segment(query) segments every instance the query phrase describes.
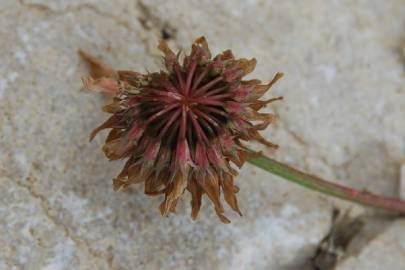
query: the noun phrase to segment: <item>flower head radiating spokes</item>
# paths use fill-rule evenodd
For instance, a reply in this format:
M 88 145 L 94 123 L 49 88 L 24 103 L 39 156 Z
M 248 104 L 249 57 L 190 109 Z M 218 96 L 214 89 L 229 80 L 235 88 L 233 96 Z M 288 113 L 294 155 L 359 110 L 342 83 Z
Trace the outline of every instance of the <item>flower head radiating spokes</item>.
M 84 85 L 90 89 L 112 93 L 114 97 L 113 102 L 102 109 L 112 115 L 108 120 L 92 132 L 91 139 L 102 129 L 111 129 L 103 148 L 104 153 L 110 160 L 127 159 L 124 168 L 113 182 L 114 190 L 136 183 L 144 182 L 145 193 L 149 195 L 164 194 L 165 197 L 159 208 L 163 216 L 175 211 L 177 202 L 184 191 L 188 190 L 192 196 L 192 218 L 196 218 L 200 209 L 202 195 L 206 194 L 213 203 L 216 211 L 222 222 L 229 223 L 228 219 L 223 215 L 224 211 L 220 198 L 221 194 L 232 209 L 241 214 L 235 194 L 239 190 L 234 184 L 234 178 L 237 174 L 231 163 L 241 168 L 250 152 L 241 142 L 253 140 L 274 148 L 278 147 L 266 140 L 258 133 L 274 121 L 274 115 L 257 112 L 272 101 L 281 99 L 281 97 L 264 100 L 259 100 L 282 75 L 279 72 L 269 84 L 263 84 L 258 80 L 241 80 L 245 75 L 253 71 L 257 60 L 235 59 L 232 52 L 228 50 L 212 58 L 206 41 L 203 37 L 196 40 L 189 55 L 185 55 L 180 64 L 180 55 L 172 52 L 164 41 L 159 44 L 159 48 L 164 54 L 165 71 L 145 74 L 129 71 L 115 71 L 81 51 L 83 58 L 92 65 L 93 77 L 83 77 Z

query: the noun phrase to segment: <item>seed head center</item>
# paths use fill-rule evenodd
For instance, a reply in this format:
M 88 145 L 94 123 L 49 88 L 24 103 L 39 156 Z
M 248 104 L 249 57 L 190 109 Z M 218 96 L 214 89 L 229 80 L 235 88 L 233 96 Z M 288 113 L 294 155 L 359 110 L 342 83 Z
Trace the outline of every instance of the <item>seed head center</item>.
M 179 101 L 183 108 L 190 109 L 191 109 L 191 108 L 196 102 L 197 101 L 193 99 L 190 95 L 186 94 L 182 94 L 180 99 Z

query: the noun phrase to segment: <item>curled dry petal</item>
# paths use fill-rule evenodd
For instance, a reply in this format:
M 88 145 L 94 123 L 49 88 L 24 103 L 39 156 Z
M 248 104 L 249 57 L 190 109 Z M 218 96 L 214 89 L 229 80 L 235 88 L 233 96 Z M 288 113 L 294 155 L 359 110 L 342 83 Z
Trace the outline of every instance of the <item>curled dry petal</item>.
M 254 155 L 244 146 L 243 141 L 256 141 L 272 148 L 278 147 L 260 135 L 259 131 L 264 129 L 275 120 L 275 115 L 257 112 L 262 108 L 282 97 L 259 100 L 283 74 L 278 72 L 270 83 L 264 84 L 259 80 L 243 80 L 244 76 L 252 72 L 256 65 L 256 59 L 236 59 L 229 49 L 216 56 L 212 57 L 205 38 L 201 37 L 193 43 L 190 54 L 182 56 L 173 52 L 163 40 L 157 47 L 163 52 L 166 70 L 144 74 L 131 71 L 116 71 L 87 53 L 80 51 L 81 55 L 92 69 L 91 75 L 83 78 L 84 87 L 92 90 L 110 93 L 114 97 L 112 102 L 102 110 L 113 115 L 91 133 L 90 140 L 103 129 L 111 129 L 103 148 L 105 154 L 110 160 L 127 159 L 123 169 L 113 181 L 113 188 L 117 190 L 136 183 L 144 183 L 145 194 L 153 196 L 164 195 L 164 199 L 160 206 L 160 213 L 165 216 L 175 212 L 176 206 L 185 190 L 191 193 L 191 217 L 196 220 L 202 203 L 202 196 L 206 193 L 222 223 L 230 223 L 229 219 L 225 217 L 221 196 L 234 211 L 242 215 L 236 196 L 239 189 L 234 183 L 234 178 L 237 174 L 236 166 L 240 168 L 249 156 Z
M 119 85 L 117 81 L 117 80 L 110 78 L 103 77 L 99 79 L 96 79 L 96 80 L 89 76 L 83 76 L 82 79 L 83 84 L 86 89 L 98 92 L 102 92 L 115 95 L 119 90 Z

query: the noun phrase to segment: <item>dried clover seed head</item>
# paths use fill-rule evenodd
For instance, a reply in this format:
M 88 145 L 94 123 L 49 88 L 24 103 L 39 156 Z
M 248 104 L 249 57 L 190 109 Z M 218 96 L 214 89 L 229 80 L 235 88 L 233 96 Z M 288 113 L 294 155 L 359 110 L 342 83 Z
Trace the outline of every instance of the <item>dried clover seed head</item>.
M 279 72 L 269 84 L 263 84 L 258 80 L 241 80 L 244 76 L 255 69 L 256 59 L 235 59 L 231 51 L 227 50 L 212 58 L 205 38 L 201 37 L 192 45 L 191 54 L 183 56 L 182 63 L 179 62 L 180 55 L 173 52 L 164 41 L 157 46 L 164 54 L 165 71 L 145 74 L 128 71 L 115 71 L 82 52 L 82 56 L 92 67 L 93 77 L 83 77 L 84 85 L 90 89 L 112 93 L 114 97 L 113 102 L 102 109 L 112 115 L 108 120 L 92 132 L 91 139 L 102 129 L 111 129 L 103 148 L 104 153 L 110 160 L 127 159 L 123 169 L 112 182 L 115 190 L 137 183 L 144 182 L 145 194 L 152 195 L 164 194 L 165 198 L 160 206 L 161 215 L 166 215 L 175 211 L 176 203 L 186 189 L 192 194 L 192 219 L 196 218 L 200 209 L 202 195 L 206 193 L 215 206 L 215 210 L 222 222 L 229 223 L 228 219 L 223 215 L 224 211 L 220 198 L 221 194 L 233 210 L 241 214 L 235 194 L 239 189 L 234 183 L 234 178 L 237 174 L 231 163 L 241 168 L 250 152 L 241 141 L 257 141 L 269 147 L 277 147 L 260 136 L 259 131 L 265 129 L 274 119 L 274 115 L 257 112 L 271 102 L 282 98 L 280 97 L 263 101 L 258 99 L 283 75 Z

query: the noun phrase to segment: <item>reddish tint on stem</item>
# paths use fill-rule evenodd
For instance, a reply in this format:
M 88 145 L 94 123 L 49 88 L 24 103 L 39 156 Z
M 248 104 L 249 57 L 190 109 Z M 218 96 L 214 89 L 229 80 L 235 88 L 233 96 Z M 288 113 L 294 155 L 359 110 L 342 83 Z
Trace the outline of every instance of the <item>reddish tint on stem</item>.
M 243 144 L 243 141 L 256 141 L 276 149 L 276 145 L 266 141 L 259 133 L 275 120 L 274 115 L 258 112 L 261 108 L 281 97 L 265 100 L 259 100 L 282 75 L 279 72 L 269 84 L 263 84 L 258 80 L 243 80 L 244 76 L 255 69 L 256 59 L 235 59 L 232 52 L 228 50 L 214 57 L 211 56 L 206 40 L 202 37 L 196 40 L 191 49 L 191 53 L 181 58 L 172 51 L 165 42 L 161 42 L 158 47 L 164 54 L 165 71 L 145 74 L 129 71 L 115 71 L 86 53 L 81 52 L 82 57 L 92 66 L 93 77 L 89 76 L 82 78 L 86 88 L 109 93 L 114 96 L 114 101 L 103 109 L 113 115 L 91 134 L 91 139 L 102 129 L 111 129 L 102 150 L 110 160 L 127 159 L 125 166 L 113 182 L 115 189 L 142 182 L 145 186 L 145 193 L 149 195 L 164 194 L 164 200 L 160 206 L 161 215 L 166 215 L 170 212 L 174 212 L 179 198 L 186 189 L 192 194 L 192 218 L 196 218 L 200 208 L 202 195 L 206 194 L 213 203 L 216 212 L 223 223 L 230 223 L 224 215 L 224 210 L 220 199 L 221 195 L 233 210 L 241 214 L 235 194 L 239 190 L 234 184 L 234 177 L 238 174 L 231 162 L 238 167 L 242 166 L 250 152 Z
M 258 155 L 253 158 L 249 158 L 248 162 L 271 173 L 282 177 L 290 181 L 313 190 L 349 201 L 371 207 L 405 215 L 405 201 L 397 198 L 391 198 L 371 193 L 365 190 L 359 190 L 324 180 L 319 177 L 305 173 L 268 157 L 262 155 Z

